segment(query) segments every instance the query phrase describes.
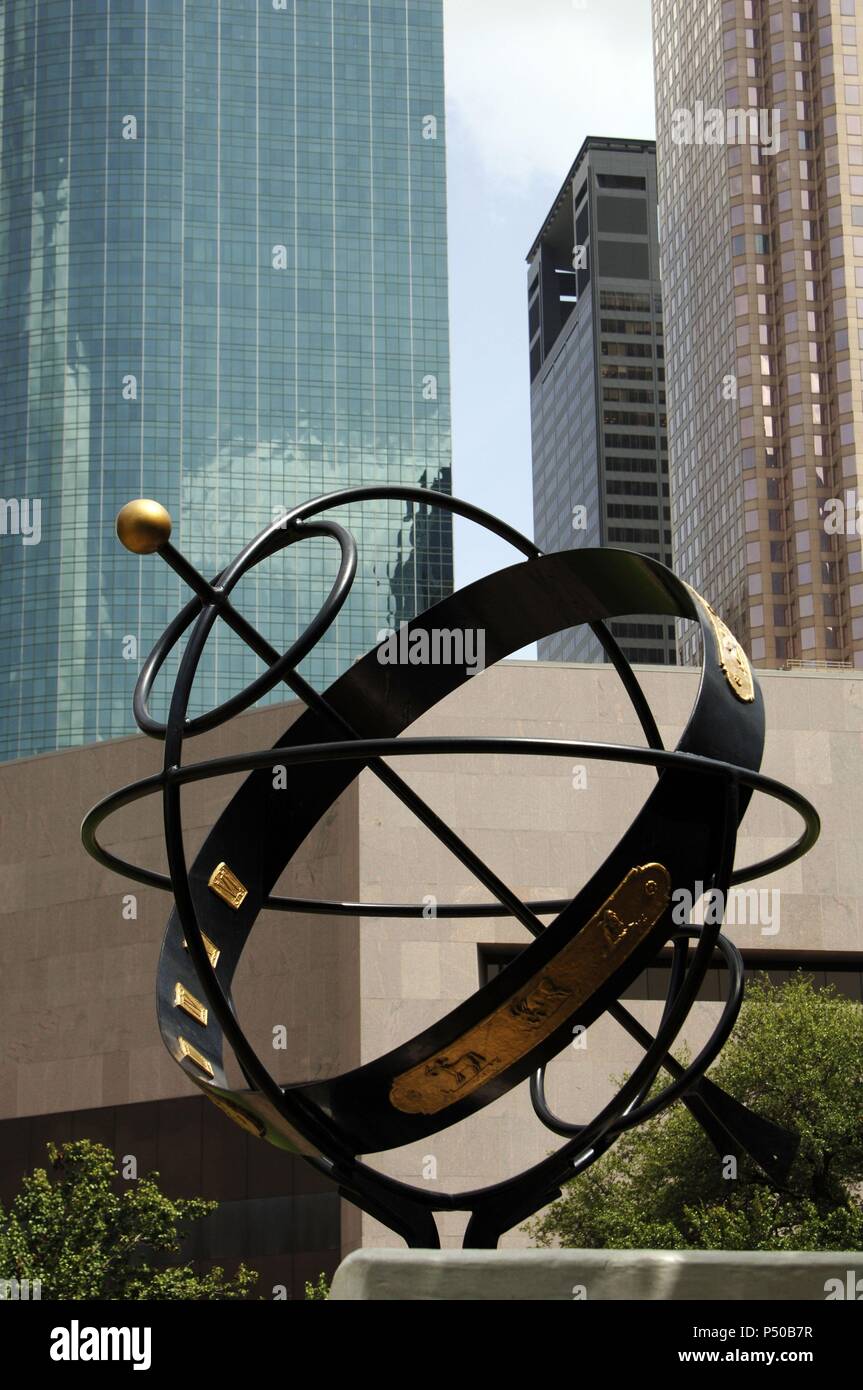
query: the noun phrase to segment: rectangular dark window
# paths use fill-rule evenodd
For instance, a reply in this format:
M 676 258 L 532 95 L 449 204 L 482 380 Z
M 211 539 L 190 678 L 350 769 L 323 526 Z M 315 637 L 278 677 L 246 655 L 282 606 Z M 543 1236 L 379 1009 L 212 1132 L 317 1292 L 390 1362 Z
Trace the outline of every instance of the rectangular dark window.
M 599 196 L 597 200 L 597 220 L 599 231 L 643 236 L 647 235 L 647 199 Z
M 598 240 L 598 267 L 600 275 L 617 278 L 646 280 L 650 278 L 648 245 L 640 242 L 626 242 L 603 236 Z
M 846 952 L 836 953 L 813 951 L 787 952 L 762 948 L 742 949 L 746 977 L 765 975 L 775 985 L 785 983 L 798 973 L 811 976 L 817 988 L 834 987 L 839 994 L 852 999 L 863 1000 L 863 952 Z M 654 965 L 649 966 L 633 984 L 621 994 L 621 999 L 665 1000 L 670 972 L 670 951 L 662 950 Z M 486 984 L 525 948 L 515 945 L 479 945 L 479 986 Z M 726 998 L 727 972 L 721 958 L 717 954 L 696 997 L 700 1000 L 719 1002 Z M 641 661 L 650 660 L 644 651 L 633 650 L 630 658 Z
M 606 173 L 597 173 L 596 177 L 597 185 L 602 188 L 613 189 L 646 190 L 646 179 L 641 177 Z

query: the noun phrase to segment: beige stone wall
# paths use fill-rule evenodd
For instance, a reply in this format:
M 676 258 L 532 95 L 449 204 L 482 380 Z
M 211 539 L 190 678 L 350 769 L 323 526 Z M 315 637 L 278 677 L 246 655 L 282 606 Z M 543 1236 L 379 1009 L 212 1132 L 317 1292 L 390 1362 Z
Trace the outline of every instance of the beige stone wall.
M 162 1047 L 155 1019 L 154 982 L 159 943 L 170 908 L 167 895 L 118 880 L 83 854 L 77 834 L 85 809 L 123 783 L 157 770 L 161 749 L 138 736 L 0 766 L 0 1118 L 187 1095 L 185 1079 Z M 478 944 L 527 942 L 527 932 L 501 919 L 385 921 L 267 916 L 261 918 L 237 975 L 236 998 L 241 1018 L 279 1081 L 334 1074 L 370 1059 L 420 1031 L 478 987 Z M 476 758 L 399 760 L 398 769 L 521 896 L 536 899 L 573 893 L 608 852 L 649 791 L 654 775 L 647 769 L 587 762 L 587 788 L 573 788 L 573 758 Z M 823 815 L 823 837 L 809 857 L 776 877 L 782 892 L 780 933 L 764 937 L 758 925 L 735 927 L 732 938 L 745 947 L 853 952 L 861 947 L 861 904 L 858 839 L 863 807 L 863 673 L 761 672 L 769 728 L 764 770 L 809 795 Z M 281 887 L 301 895 L 373 900 L 482 900 L 484 891 L 375 778 L 366 772 L 309 840 Z M 540 737 L 643 743 L 622 691 L 608 667 L 512 662 L 481 675 L 418 723 L 415 732 Z M 544 1156 L 558 1142 L 535 1121 L 523 1086 L 452 1131 L 372 1161 L 406 1180 L 455 1191 L 497 1180 Z M 610 1093 L 610 1078 L 635 1065 L 640 1050 L 606 1019 L 589 1029 L 586 1050 L 570 1050 L 549 1068 L 548 1097 L 565 1117 L 586 1120 Z M 697 690 L 697 674 L 680 668 L 643 669 L 642 679 L 667 745 L 675 744 Z M 226 730 L 188 745 L 191 759 L 269 745 L 290 720 L 285 707 L 245 715 Z M 740 838 L 739 863 L 761 858 L 798 835 L 797 816 L 776 803 L 758 800 L 749 809 Z M 160 805 L 156 799 L 121 812 L 108 844 L 153 868 L 162 864 Z M 230 793 L 226 783 L 189 787 L 184 806 L 189 852 L 193 853 Z M 397 1238 L 345 1207 L 344 1244 L 398 1244 Z M 686 1042 L 697 1049 L 718 1006 L 701 1002 L 686 1027 Z M 658 1004 L 633 1000 L 628 1007 L 648 1026 L 656 1025 Z M 463 1217 L 442 1219 L 445 1240 L 457 1244 Z M 272 1027 L 288 1027 L 289 1051 L 272 1050 Z M 137 921 L 123 920 L 123 895 L 137 896 Z M 436 1161 L 437 1179 L 425 1179 L 429 1158 Z
M 160 769 L 162 746 L 144 737 L 133 737 L 0 765 L 0 1118 L 165 1098 L 190 1093 L 184 1077 L 161 1043 L 155 1015 L 155 976 L 159 947 L 171 907 L 170 895 L 117 877 L 84 854 L 79 833 L 84 812 L 114 789 Z M 357 926 L 349 920 L 292 917 L 274 912 L 262 918 L 236 976 L 235 999 L 249 1033 L 279 1081 L 303 1078 L 313 1057 L 322 1071 L 337 1072 L 351 1065 L 359 1038 Z M 356 790 L 349 790 L 309 840 L 280 887 L 289 894 L 354 898 L 357 890 Z M 160 798 L 154 797 L 126 808 L 103 827 L 102 843 L 135 863 L 165 871 Z M 295 705 L 252 713 L 187 744 L 187 762 L 270 746 L 297 713 Z M 183 793 L 187 850 L 190 860 L 240 779 L 234 778 L 189 786 Z M 278 1023 L 288 1028 L 288 1050 L 274 1050 L 272 1029 Z M 137 920 L 124 919 L 124 895 L 136 897 Z
M 737 945 L 782 950 L 859 950 L 863 920 L 857 844 L 863 806 L 863 677 L 850 673 L 764 673 L 759 673 L 766 702 L 768 738 L 763 770 L 807 794 L 823 815 L 822 839 L 807 858 L 758 886 L 781 888 L 780 931 L 766 936 L 758 924 L 737 926 L 729 933 Z M 572 894 L 608 853 L 649 792 L 653 773 L 623 765 L 587 763 L 587 789 L 573 790 L 571 758 L 404 760 L 401 771 L 517 893 L 528 899 Z M 527 931 L 502 919 L 391 922 L 363 919 L 361 934 L 362 1057 L 368 1061 L 430 1024 L 478 986 L 478 943 L 529 941 Z M 608 667 L 510 663 L 491 670 L 416 724 L 416 732 L 486 736 L 512 733 L 520 736 L 644 743 L 621 687 Z M 560 1142 L 535 1119 L 524 1085 L 452 1130 L 374 1160 L 403 1180 L 422 1184 L 434 1158 L 440 1189 L 457 1191 L 501 1179 L 540 1159 Z M 363 774 L 360 799 L 360 858 L 363 898 L 481 900 L 485 896 L 462 867 L 427 835 L 375 780 Z M 615 1023 L 605 1018 L 588 1029 L 586 1050 L 568 1050 L 549 1067 L 547 1094 L 560 1115 L 586 1121 L 613 1092 L 609 1079 L 633 1068 L 642 1052 Z M 644 670 L 642 680 L 667 746 L 674 746 L 696 694 L 698 673 L 678 668 Z M 739 842 L 738 864 L 753 862 L 796 839 L 800 824 L 796 814 L 772 800 L 757 799 L 747 812 Z M 706 1038 L 720 1006 L 696 1003 L 684 1039 L 694 1053 Z M 364 1245 L 401 1243 L 377 1222 L 363 1218 Z M 459 1244 L 465 1218 L 456 1213 L 439 1218 L 445 1244 Z M 660 1004 L 634 1000 L 627 1005 L 646 1027 L 656 1028 Z M 503 1243 L 527 1244 L 525 1236 L 515 1231 Z

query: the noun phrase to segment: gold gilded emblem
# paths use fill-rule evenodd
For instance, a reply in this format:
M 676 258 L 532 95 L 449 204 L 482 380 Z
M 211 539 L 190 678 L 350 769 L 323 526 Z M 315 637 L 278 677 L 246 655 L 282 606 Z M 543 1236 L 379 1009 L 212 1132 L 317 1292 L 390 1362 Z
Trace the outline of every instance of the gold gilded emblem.
M 178 1043 L 182 1057 L 188 1058 L 201 1070 L 213 1080 L 215 1074 L 213 1067 L 209 1060 L 196 1048 L 182 1036 L 178 1036 Z
M 755 698 L 755 686 L 749 661 L 744 651 L 732 632 L 707 601 L 691 586 L 686 583 L 686 587 L 692 595 L 706 610 L 716 641 L 719 663 L 734 694 L 743 702 L 752 702 Z
M 247 895 L 247 890 L 229 868 L 225 862 L 220 862 L 213 871 L 208 881 L 208 887 L 236 910 L 241 906 Z
M 231 1100 L 208 1092 L 207 1096 L 218 1108 L 244 1130 L 256 1137 L 261 1138 L 266 1134 L 266 1127 L 262 1120 L 244 1109 Z
M 200 932 L 211 967 L 215 969 L 219 959 L 220 951 L 205 933 Z M 189 947 L 185 937 L 183 943 L 183 947 L 188 951 Z
M 208 1008 L 180 983 L 176 982 L 174 993 L 174 1006 L 182 1009 L 203 1026 L 207 1027 L 208 1017 Z
M 670 900 L 671 881 L 667 869 L 659 863 L 634 867 L 578 934 L 513 997 L 452 1043 L 394 1079 L 389 1096 L 393 1107 L 405 1113 L 434 1114 L 459 1101 L 507 1069 L 557 1029 L 610 977 L 658 922 Z

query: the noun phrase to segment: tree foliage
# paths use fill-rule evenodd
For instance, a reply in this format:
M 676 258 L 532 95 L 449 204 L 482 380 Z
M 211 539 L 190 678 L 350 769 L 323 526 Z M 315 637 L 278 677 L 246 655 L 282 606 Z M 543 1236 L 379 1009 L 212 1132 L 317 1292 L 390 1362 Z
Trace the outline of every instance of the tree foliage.
M 231 1280 L 218 1268 L 199 1276 L 190 1264 L 170 1265 L 165 1257 L 176 1254 L 189 1227 L 214 1209 L 217 1203 L 195 1199 L 171 1199 L 159 1190 L 156 1172 L 119 1186 L 114 1156 L 107 1147 L 84 1139 L 58 1147 L 48 1143 L 49 1166 L 26 1176 L 7 1212 L 0 1207 L 0 1278 L 41 1281 L 43 1300 L 200 1300 L 245 1298 L 256 1279 L 255 1273 L 241 1266 Z
M 735 1174 L 681 1103 L 622 1135 L 593 1167 L 567 1185 L 561 1198 L 526 1228 L 538 1244 L 585 1248 L 632 1248 L 760 1250 L 862 1250 L 863 1241 L 863 1006 L 828 989 L 816 989 L 809 977 L 797 975 L 780 987 L 761 979 L 750 984 L 735 1030 L 710 1074 L 713 1080 L 757 1113 L 800 1135 L 799 1149 L 787 1181 L 777 1189 L 753 1162 L 740 1157 Z

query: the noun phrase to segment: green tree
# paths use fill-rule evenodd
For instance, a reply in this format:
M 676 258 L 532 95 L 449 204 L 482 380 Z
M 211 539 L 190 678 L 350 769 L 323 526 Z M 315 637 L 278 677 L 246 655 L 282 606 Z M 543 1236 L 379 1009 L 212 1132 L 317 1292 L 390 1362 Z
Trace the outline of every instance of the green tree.
M 562 1197 L 526 1228 L 538 1244 L 582 1248 L 633 1248 L 767 1250 L 862 1250 L 863 1239 L 863 1006 L 828 989 L 816 989 L 809 977 L 797 975 L 780 987 L 761 979 L 750 984 L 735 1030 L 710 1074 L 712 1079 L 757 1113 L 798 1134 L 799 1148 L 788 1179 L 777 1189 L 751 1160 L 740 1158 L 736 1177 L 681 1103 L 623 1135 L 593 1167 L 565 1187 Z
M 7 1213 L 0 1206 L 0 1279 L 41 1280 L 43 1300 L 194 1300 L 239 1299 L 245 1297 L 258 1276 L 241 1265 L 233 1279 L 226 1279 L 220 1267 L 199 1276 L 190 1265 L 168 1265 L 164 1257 L 176 1253 L 190 1225 L 212 1211 L 217 1203 L 195 1199 L 171 1199 L 159 1190 L 156 1172 L 131 1181 L 119 1191 L 115 1159 L 108 1147 L 83 1139 L 60 1147 L 48 1143 L 49 1166 L 26 1176 Z

